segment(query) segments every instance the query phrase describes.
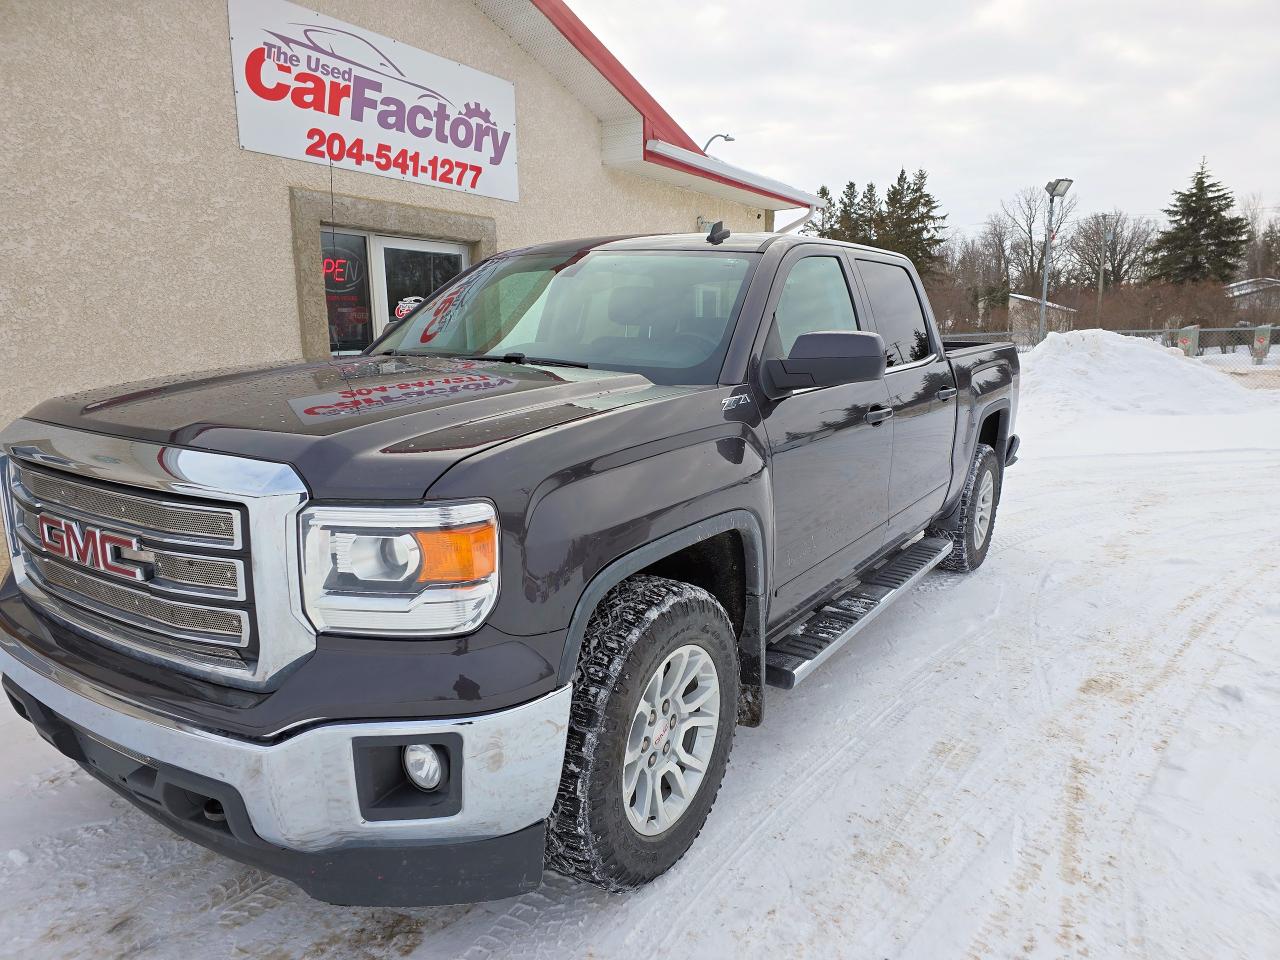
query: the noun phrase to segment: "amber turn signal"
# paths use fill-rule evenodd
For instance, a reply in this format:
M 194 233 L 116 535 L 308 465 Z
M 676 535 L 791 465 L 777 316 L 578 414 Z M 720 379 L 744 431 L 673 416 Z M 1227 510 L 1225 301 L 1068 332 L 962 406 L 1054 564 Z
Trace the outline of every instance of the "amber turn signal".
M 496 568 L 497 526 L 491 523 L 479 523 L 460 527 L 415 531 L 413 536 L 421 552 L 421 564 L 417 578 L 418 583 L 460 583 L 481 580 L 493 574 Z

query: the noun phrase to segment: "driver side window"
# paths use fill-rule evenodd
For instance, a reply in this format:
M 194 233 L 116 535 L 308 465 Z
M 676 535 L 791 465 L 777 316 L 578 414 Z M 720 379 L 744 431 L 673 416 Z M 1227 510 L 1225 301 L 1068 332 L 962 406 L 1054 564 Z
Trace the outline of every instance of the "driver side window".
M 859 327 L 849 288 L 839 258 L 832 256 L 811 256 L 798 260 L 791 268 L 776 306 L 774 332 L 770 340 L 776 340 L 777 356 L 787 357 L 796 339 L 803 334 L 824 331 L 857 331 Z

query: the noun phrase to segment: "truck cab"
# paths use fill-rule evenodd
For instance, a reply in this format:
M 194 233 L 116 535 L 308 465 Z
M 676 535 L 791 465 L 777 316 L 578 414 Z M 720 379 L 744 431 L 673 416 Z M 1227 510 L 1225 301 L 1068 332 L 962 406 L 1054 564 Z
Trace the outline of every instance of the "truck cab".
M 192 374 L 45 401 L 0 434 L 0 486 L 12 572 L 0 589 L 0 673 L 13 708 L 105 785 L 190 839 L 293 880 L 314 896 L 337 903 L 424 904 L 506 897 L 537 886 L 545 867 L 615 890 L 646 882 L 673 866 L 710 813 L 738 725 L 764 722 L 767 687 L 794 688 L 936 566 L 976 570 L 988 552 L 1004 469 L 1016 460 L 1017 353 L 1010 344 L 950 344 L 941 337 L 916 270 L 900 255 L 814 237 L 710 234 L 599 238 L 512 250 L 479 263 L 412 311 L 358 358 Z

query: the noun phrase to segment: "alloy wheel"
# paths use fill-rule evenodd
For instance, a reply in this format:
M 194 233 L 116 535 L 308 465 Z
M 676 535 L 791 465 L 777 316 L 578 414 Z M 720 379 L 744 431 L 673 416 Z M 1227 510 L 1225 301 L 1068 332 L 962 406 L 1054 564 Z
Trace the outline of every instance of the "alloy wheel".
M 643 836 L 656 836 L 666 831 L 680 818 L 699 789 L 714 752 L 719 725 L 720 687 L 716 668 L 709 652 L 695 644 L 687 644 L 670 653 L 646 683 L 632 717 L 625 749 L 621 788 L 630 825 Z

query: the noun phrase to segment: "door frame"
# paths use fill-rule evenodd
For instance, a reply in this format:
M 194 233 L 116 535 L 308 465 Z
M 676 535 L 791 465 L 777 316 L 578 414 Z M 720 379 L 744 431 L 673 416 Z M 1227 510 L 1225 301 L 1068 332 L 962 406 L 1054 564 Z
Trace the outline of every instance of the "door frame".
M 386 290 L 386 277 L 384 252 L 388 249 L 401 249 L 460 256 L 461 262 L 460 273 L 469 268 L 471 251 L 467 244 L 382 234 L 365 231 L 347 231 L 365 235 L 369 246 L 372 324 L 372 342 L 377 340 L 385 331 L 390 313 Z
M 826 391 L 836 391 L 852 385 L 802 388 L 780 401 L 770 400 L 760 387 L 761 370 L 770 333 L 776 321 L 776 309 L 791 271 L 800 260 L 812 257 L 829 257 L 835 260 L 843 276 L 854 310 L 856 329 L 861 332 L 874 330 L 868 306 L 854 266 L 847 255 L 849 248 L 816 240 L 795 245 L 786 251 L 771 271 L 770 286 L 764 302 L 762 318 L 753 341 L 747 381 L 755 393 L 762 412 L 759 429 L 763 435 L 772 468 L 773 440 L 768 421 L 773 408 L 797 398 Z M 785 616 L 790 608 L 798 609 L 820 594 L 830 582 L 844 580 L 867 556 L 854 556 L 852 547 L 860 546 L 858 553 L 874 554 L 882 548 L 888 521 L 888 489 L 890 460 L 885 469 L 884 514 L 867 532 L 801 571 L 792 571 L 785 580 L 777 571 L 780 536 L 778 532 L 776 501 L 768 547 L 773 575 L 767 618 L 772 629 L 780 625 L 777 616 Z M 879 427 L 889 434 L 889 458 L 892 454 L 892 420 Z M 889 399 L 887 381 L 882 377 L 875 382 L 883 386 L 886 404 Z
M 360 197 L 291 185 L 288 191 L 292 237 L 299 345 L 304 359 L 325 360 L 330 358 L 330 339 L 323 273 L 315 267 L 322 259 L 321 228 L 331 225 L 340 230 L 352 230 L 389 236 L 433 238 L 466 246 L 473 265 L 498 252 L 496 221 L 494 217 L 437 209 L 422 205 Z

